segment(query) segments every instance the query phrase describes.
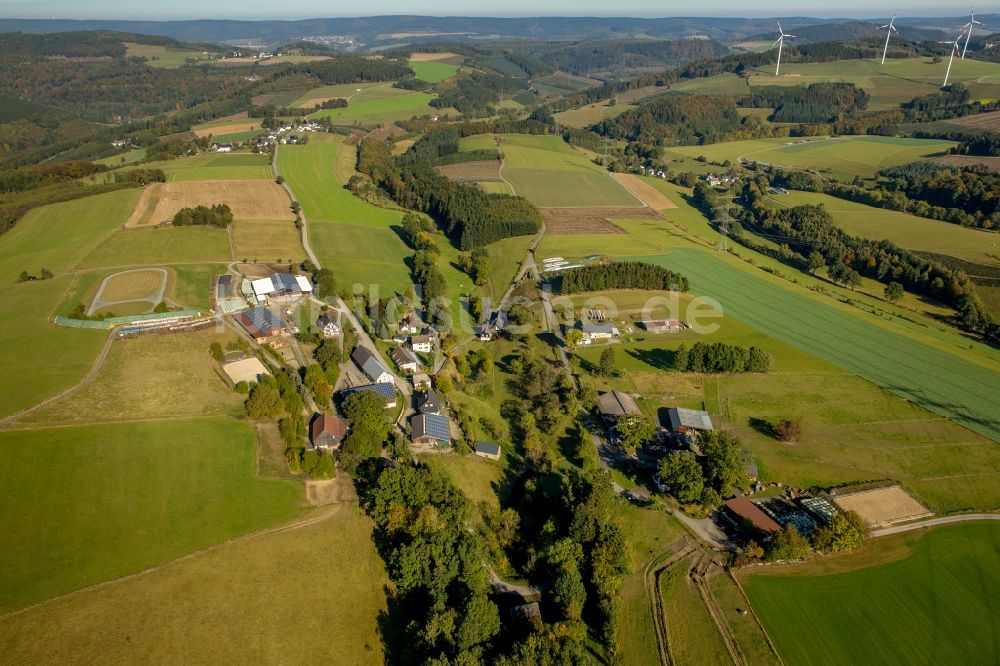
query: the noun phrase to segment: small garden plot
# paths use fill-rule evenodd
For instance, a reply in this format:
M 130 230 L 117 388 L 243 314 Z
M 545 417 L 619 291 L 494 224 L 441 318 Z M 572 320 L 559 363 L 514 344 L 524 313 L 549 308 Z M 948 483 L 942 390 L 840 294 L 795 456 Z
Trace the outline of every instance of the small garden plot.
M 888 487 L 836 497 L 834 501 L 842 509 L 846 511 L 856 511 L 870 526 L 879 527 L 926 517 L 933 514 L 899 486 Z

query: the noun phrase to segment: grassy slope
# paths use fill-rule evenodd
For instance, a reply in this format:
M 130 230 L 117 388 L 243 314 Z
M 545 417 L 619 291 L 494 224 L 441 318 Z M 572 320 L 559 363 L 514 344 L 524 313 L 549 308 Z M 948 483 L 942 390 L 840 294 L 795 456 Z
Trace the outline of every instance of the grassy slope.
M 0 237 L 0 283 L 8 285 L 4 299 L 0 300 L 0 315 L 8 324 L 0 351 L 0 362 L 10 386 L 18 389 L 0 392 L 0 415 L 10 414 L 76 383 L 91 365 L 106 337 L 103 332 L 66 329 L 53 326 L 50 321 L 72 280 L 63 276 L 48 281 L 13 284 L 23 268 L 37 275 L 43 266 L 58 275 L 70 271 L 103 240 L 119 228 L 131 211 L 139 195 L 139 190 L 125 190 L 34 209 L 10 231 Z
M 458 69 L 457 66 L 446 62 L 428 61 L 409 61 L 408 66 L 416 73 L 416 78 L 431 83 L 437 83 L 454 76 Z
M 300 260 L 306 258 L 302 245 L 300 232 L 291 221 L 237 220 L 233 222 L 232 235 L 236 250 L 237 258 L 259 259 L 263 261 L 271 261 L 279 259 L 286 261 L 291 259 Z
M 386 607 L 384 586 L 389 584 L 381 561 L 372 544 L 372 523 L 357 507 L 344 505 L 323 523 L 231 544 L 139 577 L 54 601 L 25 613 L 0 619 L 0 644 L 9 661 L 28 664 L 55 661 L 66 663 L 304 663 L 383 664 L 377 620 Z
M 429 102 L 434 99 L 433 95 L 420 92 L 412 92 L 407 94 L 381 99 L 362 99 L 358 101 L 352 99 L 347 107 L 343 108 L 322 110 L 311 114 L 310 118 L 329 117 L 337 125 L 389 123 L 427 114 L 435 115 L 444 111 L 430 107 Z
M 355 197 L 343 188 L 344 182 L 339 181 L 334 171 L 334 164 L 342 144 L 342 137 L 318 133 L 306 146 L 283 146 L 279 152 L 279 168 L 300 201 L 309 223 L 310 241 L 321 262 L 333 271 L 341 288 L 349 288 L 356 283 L 364 285 L 378 284 L 383 296 L 396 292 L 407 294 L 410 284 L 408 272 L 404 260 L 412 254 L 392 228 L 400 225 L 401 213 L 372 206 Z
M 227 420 L 193 420 L 58 428 L 0 433 L 0 455 L 3 459 L 5 500 L 0 511 L 0 525 L 7 544 L 0 555 L 0 609 L 8 610 L 158 564 L 206 546 L 295 516 L 302 491 L 292 483 L 254 479 L 254 443 L 250 427 Z
M 663 601 L 663 612 L 671 657 L 679 664 L 715 664 L 726 663 L 729 659 L 726 648 L 710 615 L 688 575 L 688 570 L 691 566 L 691 559 L 686 559 L 671 567 L 660 576 L 660 588 Z
M 949 526 L 881 539 L 869 545 L 860 553 L 790 568 L 786 567 L 745 575 L 745 585 L 754 606 L 787 664 L 838 663 L 894 664 L 903 663 L 948 664 L 995 663 L 999 658 L 997 641 L 985 638 L 1000 634 L 1000 606 L 994 591 L 1000 586 L 1000 529 L 993 523 Z
M 89 255 L 80 264 L 80 268 L 89 268 L 181 263 L 204 263 L 229 261 L 233 259 L 226 230 L 210 227 L 168 227 L 147 229 L 123 229 L 116 232 Z
M 905 213 L 876 208 L 819 193 L 791 192 L 772 199 L 780 206 L 795 206 L 808 204 L 825 206 L 840 227 L 852 235 L 877 240 L 888 240 L 906 249 L 929 251 L 954 256 L 971 262 L 1000 265 L 1000 234 L 968 228 L 942 221 L 926 219 Z
M 881 169 L 910 162 L 941 153 L 953 146 L 954 142 L 926 139 L 866 136 L 850 136 L 824 139 L 800 139 L 788 138 L 762 139 L 705 145 L 672 147 L 666 151 L 667 156 L 678 155 L 686 157 L 704 156 L 713 162 L 736 161 L 740 158 L 785 166 L 812 169 L 842 180 L 850 180 L 856 175 L 872 177 Z
M 518 194 L 524 196 L 537 205 L 543 207 L 582 206 L 641 206 L 640 202 L 606 174 L 602 169 L 563 141 L 560 137 L 544 136 L 504 135 L 500 148 L 505 158 L 504 176 L 513 186 Z

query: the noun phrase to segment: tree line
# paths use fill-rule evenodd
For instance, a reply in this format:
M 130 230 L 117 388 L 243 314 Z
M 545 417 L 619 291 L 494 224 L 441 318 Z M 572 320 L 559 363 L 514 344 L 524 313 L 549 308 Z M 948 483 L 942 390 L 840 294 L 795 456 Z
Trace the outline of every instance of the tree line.
M 765 206 L 762 188 L 767 186 L 766 177 L 761 184 L 752 180 L 745 184 L 742 195 L 746 214 L 733 228 L 733 237 L 740 241 L 744 226 L 750 226 L 752 231 L 786 239 L 784 250 L 813 272 L 826 266 L 831 278 L 853 287 L 860 283 L 858 276 L 864 275 L 884 283 L 898 282 L 911 292 L 929 295 L 957 310 L 960 325 L 995 339 L 1000 337 L 1000 329 L 986 310 L 967 274 L 900 248 L 886 240 L 876 241 L 851 236 L 838 227 L 823 206 L 806 205 L 776 210 Z
M 453 182 L 435 170 L 436 162 L 441 156 L 457 152 L 459 134 L 455 132 L 437 132 L 425 136 L 400 157 L 394 158 L 387 142 L 370 139 L 363 140 L 359 148 L 358 169 L 403 207 L 427 213 L 451 236 L 462 250 L 471 250 L 510 236 L 529 235 L 537 232 L 541 224 L 541 213 L 527 199 L 501 194 L 489 194 L 468 185 Z
M 566 270 L 560 274 L 560 291 L 567 294 L 596 291 L 626 289 L 687 291 L 689 286 L 688 280 L 685 276 L 656 265 L 633 261 L 626 261 L 606 264 L 599 264 Z
M 712 373 L 765 373 L 769 371 L 771 360 L 770 355 L 761 348 L 754 346 L 747 347 L 719 342 L 713 343 L 697 342 L 689 348 L 683 343 L 674 354 L 672 366 L 675 370 L 681 372 Z

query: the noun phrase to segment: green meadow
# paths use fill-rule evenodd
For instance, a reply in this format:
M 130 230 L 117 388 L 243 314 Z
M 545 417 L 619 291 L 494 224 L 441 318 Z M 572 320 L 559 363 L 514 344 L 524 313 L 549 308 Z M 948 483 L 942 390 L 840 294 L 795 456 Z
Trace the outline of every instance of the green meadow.
M 226 230 L 207 227 L 166 227 L 145 229 L 120 229 L 96 248 L 78 265 L 82 268 L 128 266 L 223 262 L 234 260 Z
M 761 139 L 697 146 L 683 146 L 671 147 L 664 152 L 667 157 L 705 157 L 711 162 L 737 161 L 742 159 L 789 167 L 810 169 L 841 180 L 851 180 L 855 176 L 872 177 L 882 169 L 915 161 L 943 153 L 953 146 L 954 142 L 939 140 L 868 136 L 844 136 L 846 137 L 800 139 L 792 138 Z
M 69 329 L 54 326 L 51 321 L 72 282 L 70 278 L 61 276 L 71 271 L 103 241 L 116 233 L 135 205 L 141 191 L 129 189 L 46 206 L 32 210 L 9 231 L 0 237 L 0 283 L 6 284 L 6 296 L 0 303 L 0 314 L 9 324 L 0 353 L 0 362 L 10 386 L 18 389 L 0 392 L 0 415 L 7 415 L 31 405 L 76 383 L 91 366 L 107 334 L 101 331 Z M 17 277 L 23 269 L 37 276 L 43 267 L 56 274 L 56 279 L 15 284 Z
M 268 156 L 263 154 L 241 153 L 207 153 L 199 155 L 145 164 L 143 168 L 156 168 L 164 171 L 168 181 L 228 180 L 247 179 L 269 179 L 273 177 Z
M 0 455 L 5 472 L 2 481 L 5 500 L 0 510 L 0 524 L 6 543 L 0 554 L 0 610 L 9 611 L 51 597 L 141 570 L 207 546 L 294 517 L 303 498 L 301 488 L 290 482 L 254 478 L 255 448 L 251 427 L 226 419 L 101 425 L 0 432 Z
M 974 263 L 1000 265 L 1000 233 L 969 228 L 947 222 L 919 217 L 901 212 L 872 207 L 819 193 L 793 191 L 786 195 L 772 196 L 771 201 L 780 206 L 821 205 L 825 207 L 840 228 L 852 235 L 875 240 L 889 240 L 900 247 L 917 251 L 926 251 L 953 256 Z
M 384 296 L 396 292 L 407 295 L 411 283 L 405 261 L 412 253 L 393 228 L 400 225 L 402 213 L 367 204 L 344 189 L 345 182 L 338 180 L 333 168 L 344 139 L 335 135 L 317 133 L 307 145 L 282 146 L 279 151 L 279 169 L 300 201 L 309 224 L 310 241 L 321 262 L 334 271 L 339 287 L 349 289 L 355 282 L 364 285 L 379 284 Z
M 1000 633 L 1000 603 L 995 592 L 1000 586 L 1000 529 L 996 523 L 972 523 L 941 527 L 878 539 L 857 553 L 794 566 L 749 570 L 741 576 L 750 601 L 786 663 L 805 664 L 863 663 L 868 664 L 929 663 L 944 664 L 996 663 L 1000 656 L 1000 647 L 994 638 Z
M 435 96 L 420 92 L 409 92 L 409 93 L 381 99 L 370 99 L 350 100 L 347 107 L 321 110 L 311 114 L 310 118 L 329 117 L 334 124 L 342 125 L 365 124 L 363 125 L 390 123 L 400 120 L 406 120 L 415 116 L 445 114 L 447 110 L 436 109 L 428 104 Z
M 431 83 L 437 83 L 452 77 L 458 71 L 458 67 L 451 63 L 436 61 L 409 61 L 408 66 L 415 72 L 416 78 Z
M 406 90 L 392 87 L 392 83 L 382 83 L 360 82 L 359 83 L 339 84 L 316 87 L 302 93 L 290 103 L 290 106 L 298 107 L 313 106 L 316 100 L 335 98 L 343 98 L 355 101 L 370 101 L 393 98 L 409 94 Z

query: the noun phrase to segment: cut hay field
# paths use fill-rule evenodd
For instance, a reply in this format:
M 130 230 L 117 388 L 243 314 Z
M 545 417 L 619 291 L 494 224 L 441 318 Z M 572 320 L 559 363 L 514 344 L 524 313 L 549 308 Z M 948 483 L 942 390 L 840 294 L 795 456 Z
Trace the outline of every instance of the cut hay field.
M 1000 647 L 992 638 L 1000 634 L 1000 603 L 995 592 L 1000 586 L 1000 527 L 995 523 L 973 523 L 941 527 L 882 538 L 866 545 L 859 553 L 788 567 L 747 570 L 740 574 L 752 604 L 786 663 L 805 664 L 853 663 L 878 664 L 921 663 L 947 664 L 996 663 L 1000 658 Z
M 226 262 L 234 260 L 226 231 L 218 228 L 190 226 L 140 229 L 120 229 L 95 249 L 79 264 L 79 268 L 95 268 L 106 267 Z
M 258 220 L 294 220 L 295 216 L 291 210 L 289 197 L 283 187 L 272 181 L 250 180 L 211 180 L 158 183 L 151 183 L 144 188 L 143 194 L 133 213 L 126 223 L 126 227 L 138 227 L 156 225 L 170 222 L 179 210 L 200 205 L 211 206 L 224 203 L 229 206 L 235 219 Z
M 0 350 L 0 365 L 4 370 L 7 385 L 18 389 L 0 392 L 0 415 L 7 415 L 31 405 L 76 383 L 89 369 L 106 338 L 107 333 L 54 327 L 50 320 L 72 281 L 66 276 L 49 280 L 15 284 L 18 275 L 23 269 L 37 275 L 43 266 L 58 276 L 72 270 L 99 244 L 120 228 L 139 195 L 139 190 L 123 190 L 31 210 L 13 229 L 0 236 L 0 283 L 7 285 L 4 299 L 0 299 L 0 316 L 8 324 Z
M 5 500 L 0 508 L 0 525 L 6 545 L 0 552 L 0 610 L 6 612 L 90 585 L 138 571 L 236 536 L 291 519 L 299 512 L 303 489 L 295 483 L 254 478 L 255 445 L 251 427 L 225 418 L 56 428 L 0 432 L 0 457 L 5 471 L 3 485 Z
M 567 144 L 559 137 L 516 135 L 504 135 L 501 139 L 500 149 L 504 157 L 503 176 L 519 195 L 523 196 L 539 207 L 596 207 L 607 206 L 626 207 L 643 205 L 637 199 L 598 166 Z
M 932 252 L 953 256 L 976 264 L 1000 265 L 1000 233 L 973 229 L 941 221 L 923 218 L 901 212 L 872 207 L 823 194 L 793 191 L 786 195 L 769 197 L 771 201 L 780 206 L 822 205 L 830 212 L 838 226 L 849 234 L 875 240 L 888 240 L 905 249 Z
M 634 174 L 620 173 L 613 173 L 612 177 L 636 197 L 652 209 L 659 210 L 672 209 L 678 207 L 669 198 L 642 178 Z
M 435 109 L 428 104 L 435 96 L 426 93 L 402 91 L 407 93 L 379 99 L 365 99 L 361 97 L 350 100 L 347 107 L 343 108 L 321 110 L 309 115 L 310 118 L 330 118 L 333 123 L 339 125 L 348 125 L 361 124 L 365 125 L 389 123 L 427 114 L 435 115 L 447 113 L 447 109 Z
M 401 213 L 372 206 L 351 195 L 336 176 L 334 166 L 343 142 L 343 137 L 329 134 L 317 134 L 306 146 L 282 146 L 278 154 L 279 169 L 300 201 L 309 224 L 310 241 L 320 260 L 334 272 L 340 288 L 349 288 L 355 283 L 380 285 L 384 296 L 394 292 L 407 293 L 411 283 L 405 261 L 412 253 L 392 228 L 400 225 Z
M 372 523 L 351 501 L 325 510 L 321 522 L 220 546 L 210 551 L 135 578 L 123 580 L 0 619 L 0 640 L 8 660 L 17 663 L 39 663 L 55 660 L 65 663 L 267 663 L 284 662 L 305 663 L 382 664 L 384 660 L 379 632 L 380 614 L 386 612 L 385 588 L 389 581 L 372 540 Z M 337 574 L 333 578 L 307 575 L 296 563 L 315 563 L 323 571 L 323 563 L 336 563 Z
M 431 83 L 438 83 L 454 76 L 458 70 L 457 66 L 448 62 L 423 60 L 413 60 L 411 59 L 407 65 L 414 71 L 417 79 Z
M 943 153 L 956 144 L 950 141 L 870 136 L 848 136 L 822 139 L 796 139 L 790 138 L 762 139 L 696 146 L 671 147 L 664 152 L 668 156 L 696 157 L 704 156 L 710 161 L 720 163 L 727 160 L 735 162 L 741 159 L 797 168 L 810 169 L 841 180 L 851 180 L 855 175 L 869 179 L 882 169 L 923 159 Z
M 242 220 L 235 220 L 232 226 L 232 237 L 237 258 L 264 261 L 297 261 L 307 258 L 302 244 L 300 231 L 294 227 L 294 223 L 286 220 Z
M 241 414 L 242 398 L 219 377 L 209 354 L 209 345 L 215 341 L 224 345 L 235 338 L 229 331 L 202 330 L 197 332 L 147 336 L 125 341 L 116 341 L 99 373 L 87 387 L 26 417 L 22 423 L 37 426 L 76 424 L 146 419 L 196 418 L 215 416 L 237 416 Z
M 947 62 L 934 63 L 931 58 L 908 58 L 904 59 L 888 59 L 883 66 L 878 61 L 852 60 L 817 63 L 783 63 L 780 77 L 775 77 L 773 67 L 763 66 L 754 69 L 749 81 L 752 87 L 774 85 L 806 85 L 817 82 L 848 82 L 864 89 L 872 96 L 868 108 L 875 110 L 895 107 L 917 96 L 932 94 L 938 90 L 944 77 Z M 974 85 L 977 97 L 1000 98 L 1000 64 L 970 59 L 954 61 L 949 80 Z
M 642 259 L 680 272 L 690 279 L 692 292 L 717 299 L 726 313 L 760 331 L 833 363 L 928 408 L 996 441 L 1000 441 L 1000 425 L 991 396 L 1000 394 L 1000 373 L 878 326 L 847 311 L 840 311 L 804 292 L 787 288 L 783 283 L 729 257 L 722 257 L 703 249 L 679 248 L 667 255 Z
M 230 134 L 246 132 L 261 129 L 261 121 L 253 119 L 246 119 L 238 121 L 229 120 L 222 122 L 218 122 L 206 123 L 192 127 L 192 131 L 199 137 L 215 136 L 217 142 L 221 136 Z

